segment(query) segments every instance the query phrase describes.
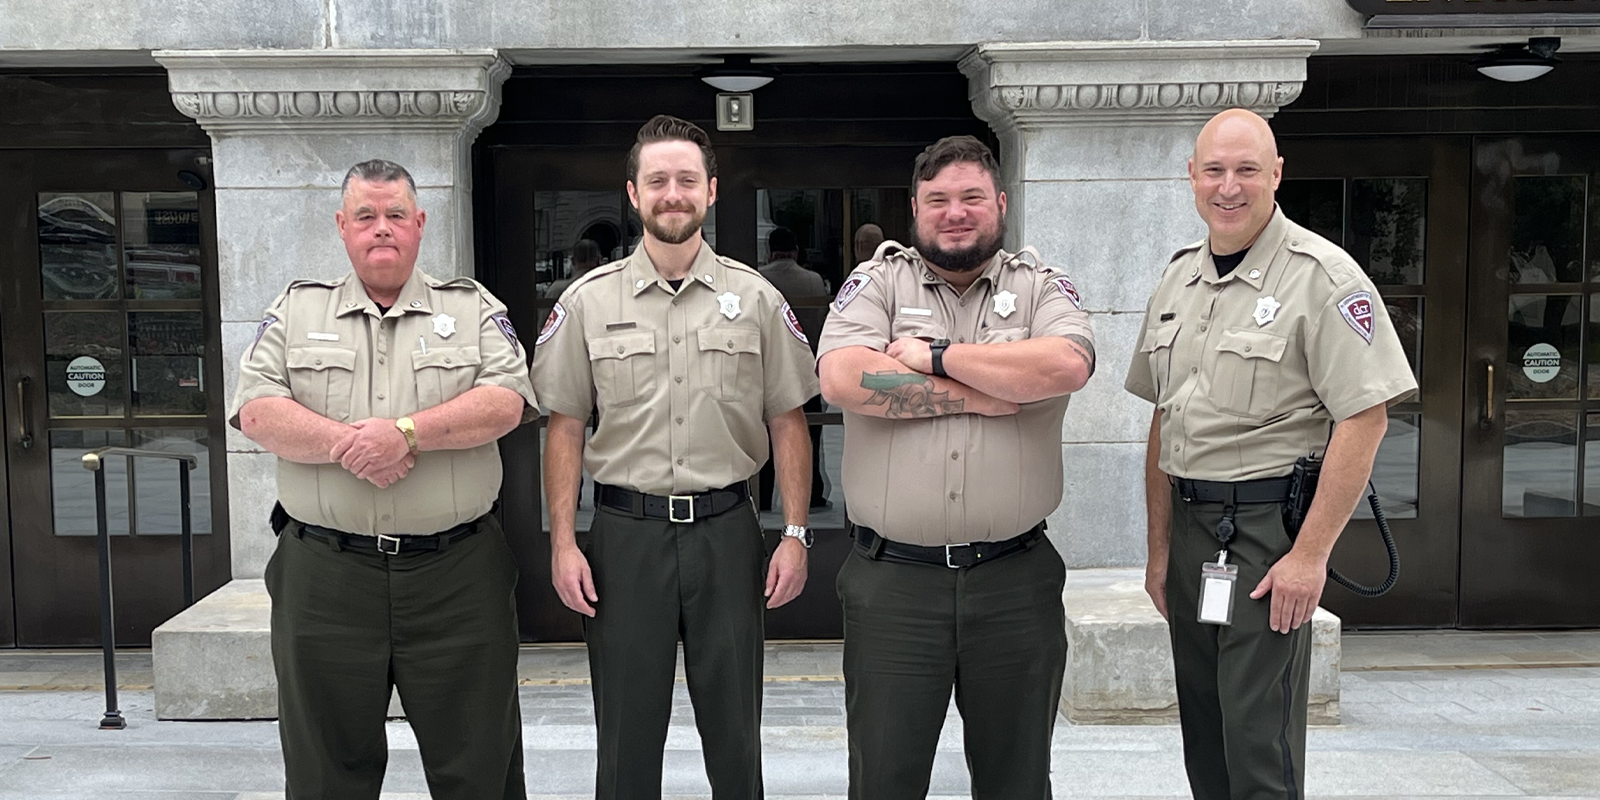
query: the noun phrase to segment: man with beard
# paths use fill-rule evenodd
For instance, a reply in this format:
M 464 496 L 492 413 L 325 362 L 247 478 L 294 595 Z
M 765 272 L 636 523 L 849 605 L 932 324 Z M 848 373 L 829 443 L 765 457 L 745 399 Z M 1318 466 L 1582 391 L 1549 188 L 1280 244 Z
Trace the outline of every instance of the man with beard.
M 784 605 L 799 594 L 806 581 L 811 448 L 802 403 L 818 393 L 812 353 L 795 317 L 777 290 L 747 265 L 715 254 L 701 238 L 701 226 L 717 192 L 716 161 L 705 132 L 688 121 L 662 115 L 644 124 L 627 159 L 628 194 L 645 227 L 642 245 L 627 258 L 595 269 L 567 289 L 537 339 L 534 372 L 550 417 L 544 465 L 552 538 L 552 580 L 564 604 L 584 615 L 598 731 L 597 800 L 660 798 L 664 747 L 671 712 L 677 645 L 682 640 L 686 676 L 715 800 L 755 800 L 763 796 L 760 753 L 763 609 Z M 769 563 L 747 482 L 767 458 L 770 432 L 787 528 Z M 575 507 L 583 468 L 596 482 L 596 517 L 585 538 L 575 536 Z M 586 421 L 597 404 L 599 423 L 585 447 Z
M 938 140 L 917 157 L 912 176 L 917 248 L 886 241 L 841 286 L 820 341 L 819 354 L 824 397 L 845 411 L 843 481 L 856 542 L 836 580 L 845 618 L 844 654 L 852 800 L 919 800 L 927 795 L 934 753 L 953 687 L 963 723 L 974 800 L 1041 800 L 1050 797 L 1050 743 L 1066 657 L 1063 606 L 1064 563 L 1044 533 L 1044 519 L 1060 502 L 1063 490 L 1060 429 L 1069 394 L 1080 389 L 1095 370 L 1094 336 L 1074 285 L 1030 248 L 1015 254 L 1001 250 L 1006 204 L 997 162 L 987 147 L 970 136 Z

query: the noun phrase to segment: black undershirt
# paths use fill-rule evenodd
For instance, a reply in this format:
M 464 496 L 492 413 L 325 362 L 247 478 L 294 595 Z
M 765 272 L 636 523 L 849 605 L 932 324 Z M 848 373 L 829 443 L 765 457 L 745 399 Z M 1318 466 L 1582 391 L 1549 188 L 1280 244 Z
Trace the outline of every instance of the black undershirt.
M 676 280 L 668 280 L 669 285 L 671 286 L 674 292 L 680 290 L 681 286 L 684 282 L 685 279 L 678 279 Z
M 386 314 L 391 307 L 382 305 L 375 302 L 375 305 L 379 311 L 379 315 L 380 317 Z
M 1227 276 L 1245 259 L 1249 252 L 1249 247 L 1236 253 L 1225 255 L 1219 255 L 1213 254 L 1212 258 L 1217 270 L 1219 278 Z

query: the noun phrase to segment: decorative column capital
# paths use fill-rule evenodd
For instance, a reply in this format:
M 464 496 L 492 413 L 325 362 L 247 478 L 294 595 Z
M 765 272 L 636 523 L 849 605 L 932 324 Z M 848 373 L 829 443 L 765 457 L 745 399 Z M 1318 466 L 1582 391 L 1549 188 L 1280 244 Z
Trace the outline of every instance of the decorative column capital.
M 1026 44 L 1001 43 L 980 45 L 962 59 L 958 67 L 969 79 L 969 94 L 976 114 L 998 130 L 1044 126 L 1120 126 L 1156 123 L 1202 122 L 1221 110 L 1241 106 L 1268 117 L 1299 97 L 1306 76 L 1306 58 L 1318 48 L 1318 42 L 1307 40 L 1211 42 L 1065 42 Z
M 494 50 L 391 50 L 155 51 L 154 56 L 168 71 L 173 103 L 180 112 L 196 120 L 209 134 L 403 133 L 425 131 L 463 132 L 471 139 L 499 114 L 499 88 L 511 68 Z

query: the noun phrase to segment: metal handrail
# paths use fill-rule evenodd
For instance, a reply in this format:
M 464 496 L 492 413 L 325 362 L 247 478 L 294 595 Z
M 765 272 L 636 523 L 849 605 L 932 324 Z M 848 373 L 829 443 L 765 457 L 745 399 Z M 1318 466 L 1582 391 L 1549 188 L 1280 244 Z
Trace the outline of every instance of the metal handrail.
M 190 493 L 190 472 L 198 467 L 198 458 L 192 455 L 113 446 L 98 448 L 84 454 L 81 460 L 84 468 L 94 473 L 101 598 L 101 620 L 106 690 L 106 712 L 98 727 L 108 730 L 121 730 L 127 727 L 118 707 L 115 659 L 115 641 L 110 542 L 106 508 L 106 493 L 104 463 L 107 456 L 144 457 L 181 461 L 179 473 L 184 604 L 186 609 L 194 604 L 193 553 L 193 538 Z

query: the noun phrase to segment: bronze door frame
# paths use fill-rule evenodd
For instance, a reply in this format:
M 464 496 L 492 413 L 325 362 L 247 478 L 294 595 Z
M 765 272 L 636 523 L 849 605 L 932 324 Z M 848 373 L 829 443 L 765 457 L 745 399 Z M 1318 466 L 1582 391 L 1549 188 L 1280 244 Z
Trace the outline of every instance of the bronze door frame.
M 1487 427 L 1477 424 L 1488 410 L 1484 363 L 1505 364 L 1508 353 L 1508 295 L 1574 292 L 1581 298 L 1600 289 L 1593 281 L 1512 285 L 1508 278 L 1514 177 L 1581 173 L 1591 177 L 1586 187 L 1589 204 L 1598 197 L 1592 177 L 1600 173 L 1600 157 L 1594 149 L 1600 134 L 1479 137 L 1475 142 L 1472 179 L 1471 284 L 1466 365 L 1472 372 L 1463 400 L 1463 512 L 1461 562 L 1461 626 L 1473 628 L 1542 627 L 1590 627 L 1600 624 L 1600 583 L 1592 578 L 1593 565 L 1600 559 L 1599 517 L 1582 515 L 1584 503 L 1575 503 L 1576 516 L 1502 518 L 1502 504 L 1507 374 L 1498 369 L 1493 388 L 1499 400 Z M 1577 400 L 1528 400 L 1538 410 L 1575 412 L 1581 424 L 1586 411 L 1600 411 L 1600 400 L 1585 398 L 1584 385 L 1592 356 L 1580 357 Z M 1585 274 L 1600 248 L 1600 227 L 1586 213 L 1584 246 L 1591 256 L 1580 261 Z M 1582 352 L 1593 346 L 1590 318 L 1580 316 Z M 1578 435 L 1578 481 L 1582 485 L 1584 437 Z
M 211 506 L 193 512 L 210 515 L 212 533 L 195 537 L 196 595 L 203 596 L 230 577 L 223 385 L 216 255 L 215 207 L 207 149 L 0 151 L 0 173 L 10 178 L 0 189 L 0 215 L 13 235 L 0 249 L 0 321 L 4 334 L 4 416 L 6 440 L 6 560 L 6 625 L 15 618 L 14 636 L 0 644 L 51 646 L 93 644 L 99 642 L 98 567 L 94 536 L 54 536 L 48 434 L 51 429 L 117 429 L 109 424 L 48 419 L 36 200 L 40 191 L 197 191 L 178 177 L 179 170 L 191 171 L 206 182 L 198 193 L 201 216 L 202 294 L 205 357 L 201 373 L 211 392 L 206 419 L 126 417 L 122 428 L 204 428 L 212 451 L 209 470 Z M 183 607 L 178 536 L 116 536 L 112 542 L 118 643 L 130 645 L 148 644 L 151 630 Z M 22 377 L 33 383 L 26 421 L 15 390 Z M 24 420 L 36 439 L 34 447 L 22 448 L 18 434 Z M 160 310 L 159 301 L 143 301 L 150 310 Z M 104 301 L 108 308 L 124 301 Z
M 1391 293 L 1423 296 L 1420 389 L 1417 399 L 1391 410 L 1421 412 L 1416 519 L 1390 519 L 1402 562 L 1400 581 L 1388 595 L 1376 600 L 1361 598 L 1330 582 L 1321 603 L 1353 627 L 1454 627 L 1458 620 L 1457 578 L 1461 517 L 1461 405 L 1467 273 L 1468 182 L 1470 139 L 1459 137 L 1285 138 L 1279 144 L 1285 160 L 1284 179 L 1419 177 L 1428 178 L 1425 269 L 1422 286 L 1390 287 Z M 1340 539 L 1330 563 L 1344 573 L 1368 585 L 1380 582 L 1387 571 L 1387 556 L 1374 521 L 1353 519 Z M 1347 231 L 1349 212 L 1347 187 L 1344 214 Z

